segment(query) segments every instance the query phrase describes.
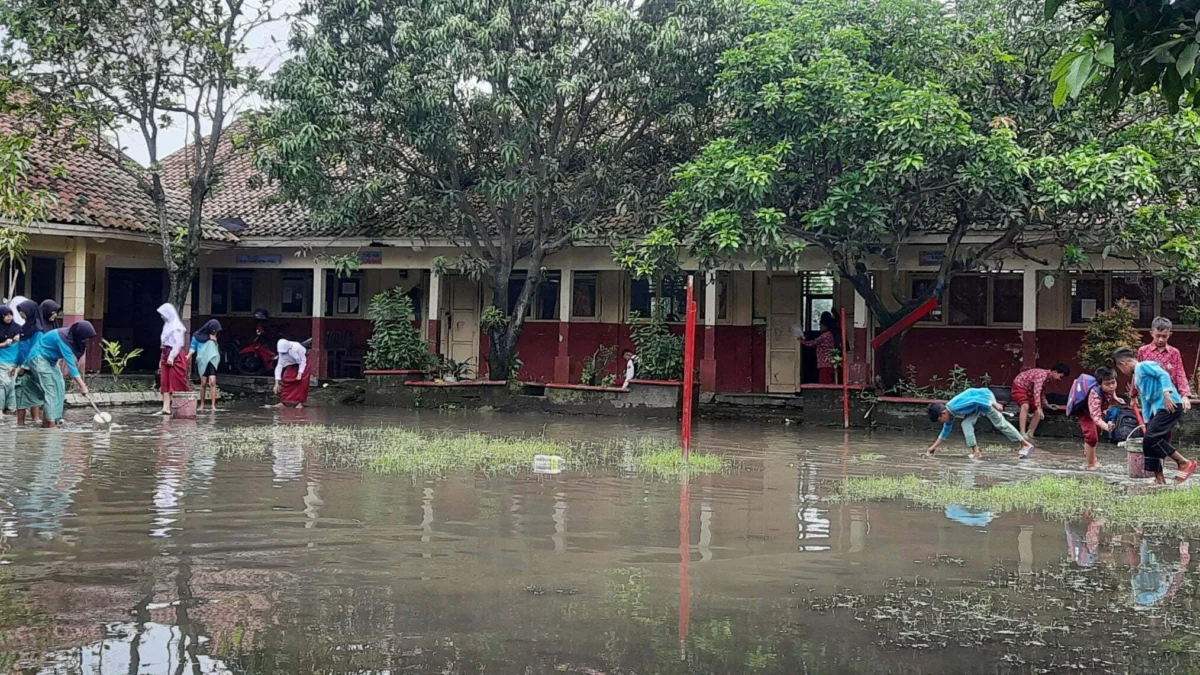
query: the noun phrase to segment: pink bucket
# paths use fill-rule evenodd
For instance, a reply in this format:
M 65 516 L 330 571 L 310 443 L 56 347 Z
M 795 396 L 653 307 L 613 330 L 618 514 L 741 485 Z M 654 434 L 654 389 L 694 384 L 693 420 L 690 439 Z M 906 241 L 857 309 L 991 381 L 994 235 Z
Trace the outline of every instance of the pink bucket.
M 178 392 L 172 395 L 172 417 L 175 419 L 196 419 L 197 415 L 197 396 L 195 392 Z
M 1144 457 L 1140 443 L 1138 445 L 1130 444 L 1126 446 L 1127 455 L 1128 473 L 1130 478 L 1147 478 L 1152 476 L 1144 469 Z

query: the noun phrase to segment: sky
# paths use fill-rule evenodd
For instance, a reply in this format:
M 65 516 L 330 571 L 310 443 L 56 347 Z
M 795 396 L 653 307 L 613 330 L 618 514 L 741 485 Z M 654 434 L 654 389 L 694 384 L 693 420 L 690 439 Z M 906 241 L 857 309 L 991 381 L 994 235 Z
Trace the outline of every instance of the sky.
M 278 68 L 290 55 L 287 46 L 290 22 L 286 19 L 279 19 L 257 28 L 248 38 L 248 52 L 246 56 L 248 62 L 265 70 L 268 75 Z M 183 117 L 176 115 L 174 126 L 159 133 L 159 160 L 186 145 L 192 131 L 185 127 Z M 119 142 L 129 156 L 143 165 L 149 165 L 148 151 L 139 131 L 131 128 L 119 134 Z M 273 5 L 272 14 L 286 14 L 299 8 L 300 0 L 265 0 Z M 229 118 L 230 123 L 236 119 L 238 114 L 261 104 L 261 99 L 256 96 L 249 96 L 244 99 Z M 207 126 L 203 131 L 208 133 Z

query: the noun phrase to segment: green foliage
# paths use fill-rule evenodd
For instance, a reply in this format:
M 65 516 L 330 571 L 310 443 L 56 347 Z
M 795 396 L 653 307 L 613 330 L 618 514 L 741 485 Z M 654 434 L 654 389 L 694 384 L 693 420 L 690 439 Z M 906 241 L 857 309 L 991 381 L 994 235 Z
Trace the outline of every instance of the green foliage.
M 636 346 L 637 376 L 642 379 L 678 381 L 683 379 L 684 357 L 684 336 L 673 334 L 663 318 L 661 312 L 657 312 L 649 321 L 635 321 L 631 331 L 631 337 Z
M 1078 32 L 1078 41 L 1058 59 L 1050 78 L 1057 82 L 1054 105 L 1060 105 L 1068 98 L 1078 98 L 1088 82 L 1103 82 L 1103 96 L 1108 103 L 1116 105 L 1126 96 L 1155 91 L 1173 111 L 1181 104 L 1196 105 L 1200 91 L 1200 82 L 1197 78 L 1197 58 L 1200 53 L 1200 12 L 1194 2 L 1127 2 L 1119 0 L 1102 0 L 1096 2 L 1045 0 L 1045 14 L 1048 19 L 1060 13 L 1088 20 Z
M 616 345 L 609 347 L 601 344 L 594 353 L 584 359 L 581 377 L 581 385 L 599 385 L 601 379 L 608 379 L 602 375 L 615 358 L 618 349 Z M 615 383 L 615 375 L 612 379 Z
M 360 257 L 357 253 L 343 254 L 324 253 L 317 256 L 317 260 L 333 268 L 337 278 L 348 278 L 355 272 L 361 269 L 362 265 Z
M 509 319 L 507 315 L 500 308 L 493 306 L 488 306 L 483 309 L 480 319 L 480 327 L 486 332 L 490 332 L 501 329 L 508 325 Z
M 26 156 L 33 140 L 26 136 L 0 133 L 0 219 L 18 226 L 0 228 L 0 259 L 9 275 L 4 292 L 9 299 L 17 293 L 15 287 L 18 274 L 25 271 L 25 257 L 29 234 L 22 228 L 37 220 L 44 219 L 48 210 L 54 203 L 56 197 L 44 190 L 28 188 L 31 165 Z
M 135 348 L 127 352 L 124 352 L 120 343 L 106 340 L 102 340 L 102 356 L 103 360 L 108 367 L 114 378 L 122 374 L 127 367 L 129 362 L 142 354 L 143 350 L 140 348 Z
M 722 56 L 715 97 L 724 108 L 725 132 L 677 169 L 662 223 L 644 239 L 617 246 L 616 260 L 640 276 L 675 265 L 681 249 L 710 269 L 752 258 L 776 268 L 796 268 L 808 247 L 817 247 L 855 288 L 881 326 L 888 327 L 934 294 L 933 286 L 915 298 L 899 288 L 898 305 L 876 291 L 869 274 L 882 261 L 895 273 L 900 249 L 935 230 L 942 244 L 942 263 L 934 272 L 943 289 L 957 273 L 983 268 L 1021 248 L 1055 244 L 1075 253 L 1066 264 L 1080 266 L 1096 253 L 1144 257 L 1147 249 L 1128 246 L 1122 233 L 1156 207 L 1174 224 L 1188 207 L 1200 164 L 1200 136 L 1190 115 L 1161 117 L 1154 103 L 1143 97 L 1127 100 L 1116 114 L 1087 97 L 1068 109 L 1053 108 L 1050 53 L 1071 43 L 1071 21 L 1044 22 L 1018 0 L 960 2 L 951 11 L 939 0 L 883 0 L 873 3 L 827 0 L 799 3 L 768 1 L 756 4 L 743 26 L 747 36 Z M 885 382 L 900 376 L 899 352 L 894 341 L 882 356 Z M 1179 223 L 1190 243 L 1197 230 Z
M 917 384 L 917 370 L 915 366 L 910 364 L 907 368 L 905 377 L 900 379 L 889 391 L 892 395 L 914 398 L 936 400 L 948 400 L 961 393 L 968 388 L 991 386 L 992 377 L 985 373 L 976 381 L 969 376 L 965 368 L 957 364 L 953 366 L 945 378 L 935 374 L 930 377 L 926 385 L 922 386 Z
M 411 300 L 402 287 L 396 287 L 375 295 L 367 312 L 373 324 L 373 333 L 368 342 L 368 352 L 365 359 L 365 367 L 375 370 L 422 370 L 429 362 L 429 344 L 421 338 L 419 329 L 413 322 L 413 309 Z
M 1137 314 L 1129 303 L 1120 299 L 1112 308 L 1097 313 L 1086 328 L 1082 345 L 1078 353 L 1078 358 L 1085 370 L 1092 371 L 1099 367 L 1112 364 L 1112 356 L 1115 350 L 1122 347 L 1136 350 L 1141 345 L 1142 339 L 1135 327 Z
M 266 92 L 270 108 L 257 125 L 264 143 L 259 152 L 261 168 L 281 185 L 283 197 L 305 204 L 320 225 L 353 228 L 368 218 L 453 241 L 502 303 L 514 269 L 539 270 L 544 257 L 564 247 L 582 233 L 596 234 L 596 223 L 618 215 L 635 223 L 646 216 L 668 191 L 669 167 L 693 153 L 715 111 L 707 103 L 719 53 L 728 43 L 728 0 L 683 0 L 634 8 L 622 0 L 549 0 L 496 6 L 471 0 L 383 0 L 366 4 L 349 0 L 317 0 L 303 3 L 292 44 L 298 56 L 281 67 Z M 523 326 L 524 305 L 500 333 L 491 336 L 489 370 L 506 373 Z M 532 273 L 526 277 L 526 298 L 538 280 Z

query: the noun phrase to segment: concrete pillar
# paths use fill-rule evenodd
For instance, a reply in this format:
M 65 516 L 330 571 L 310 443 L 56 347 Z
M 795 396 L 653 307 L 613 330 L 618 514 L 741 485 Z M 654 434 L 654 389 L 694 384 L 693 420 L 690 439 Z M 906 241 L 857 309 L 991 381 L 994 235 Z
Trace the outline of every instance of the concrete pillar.
M 1038 290 L 1037 269 L 1026 268 L 1023 275 L 1023 309 L 1022 332 L 1022 369 L 1036 368 L 1037 360 L 1037 294 Z
M 437 269 L 430 269 L 429 296 L 427 306 L 427 340 L 429 344 L 430 354 L 440 354 L 440 295 L 442 275 Z
M 328 367 L 324 344 L 325 340 L 325 322 L 324 318 L 325 302 L 325 270 L 319 266 L 313 269 L 312 310 L 312 343 L 307 356 L 309 363 L 310 380 L 318 380 L 328 377 Z
M 869 373 L 868 362 L 870 358 L 869 341 L 869 330 L 871 323 L 871 317 L 866 305 L 865 299 L 855 291 L 854 296 L 852 345 L 851 376 L 852 381 L 864 383 L 869 379 Z
M 570 331 L 571 305 L 573 290 L 573 279 L 574 271 L 570 269 L 562 269 L 561 274 L 559 302 L 560 306 L 560 315 L 558 333 L 558 345 L 554 365 L 553 382 L 558 383 L 570 383 L 569 339 Z
M 703 295 L 700 301 L 704 302 L 704 345 L 703 354 L 700 364 L 700 379 L 701 393 L 717 393 L 717 364 L 715 358 L 716 329 L 718 310 L 717 272 L 708 272 L 700 280 L 702 284 Z
M 88 270 L 87 242 L 86 238 L 76 237 L 69 240 L 68 247 L 65 257 L 62 311 L 63 325 L 67 326 L 85 319 L 89 271 Z

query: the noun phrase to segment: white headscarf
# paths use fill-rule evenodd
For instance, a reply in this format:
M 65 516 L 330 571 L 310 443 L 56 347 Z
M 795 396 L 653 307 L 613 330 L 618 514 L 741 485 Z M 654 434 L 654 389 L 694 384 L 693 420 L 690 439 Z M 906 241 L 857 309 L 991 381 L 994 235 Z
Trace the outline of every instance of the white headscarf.
M 169 340 L 172 334 L 178 334 L 182 336 L 186 336 L 186 328 L 180 319 L 176 309 L 171 303 L 164 303 L 157 310 L 158 314 L 164 319 L 164 323 L 160 337 L 160 344 L 175 344 Z
M 298 362 L 300 358 L 306 355 L 306 351 L 302 344 L 280 338 L 277 343 L 277 355 L 282 356 L 286 354 L 291 361 Z
M 8 304 L 13 310 L 13 323 L 19 326 L 24 326 L 26 320 L 21 316 L 21 312 L 16 309 L 21 303 L 29 301 L 26 297 L 17 295 L 11 299 Z

